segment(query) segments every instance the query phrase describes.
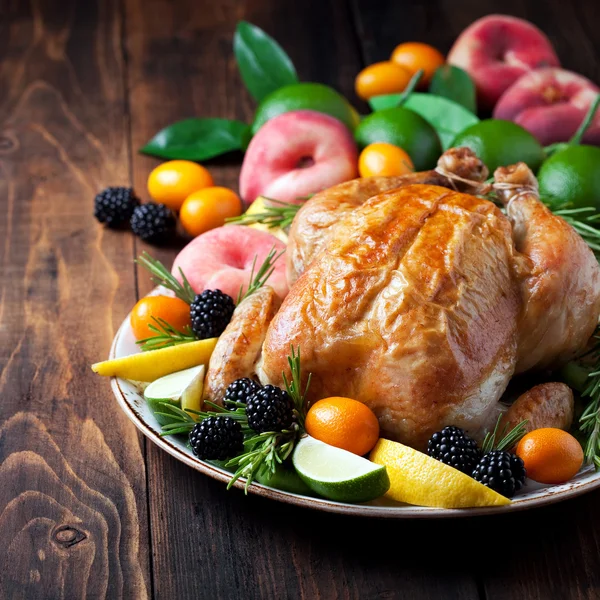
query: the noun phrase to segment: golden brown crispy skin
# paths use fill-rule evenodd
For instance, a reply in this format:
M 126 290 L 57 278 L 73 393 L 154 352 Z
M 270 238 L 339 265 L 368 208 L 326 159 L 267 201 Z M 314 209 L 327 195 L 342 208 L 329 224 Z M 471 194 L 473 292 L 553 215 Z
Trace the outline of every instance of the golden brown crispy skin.
M 514 186 L 500 194 L 507 205 L 507 214 L 512 224 L 514 244 L 516 249 L 515 266 L 520 282 L 520 291 L 523 308 L 518 327 L 519 331 L 517 372 L 557 365 L 572 359 L 586 344 L 597 325 L 600 312 L 600 267 L 591 249 L 569 224 L 551 212 L 539 199 L 537 192 L 537 181 L 524 162 L 509 167 L 496 169 L 495 176 L 497 182 Z
M 268 327 L 282 302 L 279 297 L 270 286 L 264 286 L 242 301 L 236 308 L 229 324 L 219 339 L 210 360 L 205 385 L 204 398 L 220 404 L 229 384 L 239 378 L 246 377 L 254 378 L 256 365 Z
M 334 186 L 315 195 L 299 210 L 290 229 L 286 258 L 288 285 L 292 285 L 327 243 L 331 229 L 349 213 L 377 194 L 408 185 L 421 183 L 448 187 L 462 191 L 473 191 L 473 186 L 465 181 L 483 182 L 488 176 L 488 168 L 467 148 L 452 148 L 444 153 L 437 162 L 441 173 L 435 170 L 420 172 L 394 177 L 371 177 L 357 179 Z M 457 175 L 461 180 L 452 181 L 442 173 Z
M 329 241 L 292 288 L 267 332 L 259 374 L 261 381 L 281 384 L 281 371 L 288 371 L 287 358 L 291 343 L 302 348 L 303 373 L 313 373 L 309 401 L 335 395 L 351 396 L 367 404 L 378 415 L 383 435 L 422 449 L 433 432 L 447 424 L 455 424 L 474 432 L 487 424 L 516 364 L 516 326 L 520 303 L 511 272 L 512 241 L 510 223 L 491 202 L 436 186 L 416 184 L 375 196 L 353 210 L 333 229 Z
M 511 429 L 524 420 L 528 421 L 524 428 L 529 432 L 535 429 L 551 427 L 567 430 L 572 426 L 574 411 L 574 400 L 572 391 L 566 384 L 557 382 L 539 384 L 520 396 L 511 406 L 503 416 L 500 426 L 500 431 L 506 426 Z

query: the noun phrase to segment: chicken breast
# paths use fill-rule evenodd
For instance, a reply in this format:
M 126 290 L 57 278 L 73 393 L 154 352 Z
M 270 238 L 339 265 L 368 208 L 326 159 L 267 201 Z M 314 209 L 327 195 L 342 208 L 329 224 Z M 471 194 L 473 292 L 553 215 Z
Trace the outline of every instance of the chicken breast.
M 477 193 L 488 176 L 488 170 L 469 148 L 454 148 L 445 152 L 440 158 L 436 170 L 413 173 L 396 177 L 372 177 L 356 179 L 334 186 L 315 195 L 298 211 L 290 229 L 287 252 L 287 279 L 290 287 L 328 242 L 330 232 L 344 217 L 375 195 L 404 186 L 421 183 L 443 186 L 462 191 Z
M 517 357 L 517 322 L 521 303 L 512 270 L 513 247 L 509 220 L 490 201 L 437 186 L 414 184 L 370 198 L 334 227 L 326 244 L 292 288 L 267 332 L 259 372 L 260 381 L 281 384 L 291 343 L 301 347 L 304 373 L 312 373 L 309 401 L 335 395 L 354 397 L 368 405 L 379 418 L 383 435 L 422 449 L 433 432 L 451 423 L 475 432 L 496 416 L 495 406 L 515 369 Z

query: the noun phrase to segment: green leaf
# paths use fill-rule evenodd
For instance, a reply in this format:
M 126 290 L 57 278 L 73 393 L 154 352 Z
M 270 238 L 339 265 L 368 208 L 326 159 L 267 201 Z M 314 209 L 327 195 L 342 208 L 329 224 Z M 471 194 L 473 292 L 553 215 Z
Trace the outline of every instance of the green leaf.
M 373 111 L 378 111 L 399 106 L 403 98 L 403 93 L 397 93 L 395 94 L 389 94 L 385 95 L 375 96 L 369 99 L 368 102 L 370 106 Z
M 234 37 L 234 52 L 242 78 L 248 90 L 255 100 L 259 102 L 272 92 L 281 87 L 298 82 L 297 74 L 291 60 L 278 43 L 261 29 L 242 20 L 238 25 Z
M 412 93 L 403 106 L 422 116 L 437 132 L 444 150 L 448 149 L 457 134 L 469 126 L 479 122 L 478 117 L 459 104 L 443 97 L 424 93 Z
M 438 68 L 434 74 L 429 89 L 430 93 L 447 98 L 461 105 L 473 114 L 476 114 L 476 95 L 474 83 L 467 72 L 455 66 L 449 65 L 445 65 Z
M 197 161 L 205 160 L 231 151 L 244 149 L 244 139 L 248 134 L 250 127 L 240 121 L 215 118 L 200 119 L 192 118 L 177 122 L 163 129 L 150 140 L 145 146 L 141 148 L 140 152 L 166 159 L 183 159 Z

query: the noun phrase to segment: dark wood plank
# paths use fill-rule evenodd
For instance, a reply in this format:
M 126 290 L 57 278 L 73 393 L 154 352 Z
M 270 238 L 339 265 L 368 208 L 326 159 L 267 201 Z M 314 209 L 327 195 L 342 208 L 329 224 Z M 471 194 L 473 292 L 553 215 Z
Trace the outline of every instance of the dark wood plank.
M 0 536 L 0 598 L 146 598 L 150 589 L 145 473 L 140 437 L 113 400 L 108 382 L 97 379 L 88 366 L 107 355 L 114 332 L 134 300 L 131 238 L 125 235 L 101 230 L 93 218 L 92 201 L 96 191 L 110 184 L 128 184 L 129 168 L 119 1 L 115 0 L 47 2 L 11 1 L 0 2 L 0 285 Z
M 258 598 L 476 598 L 477 591 L 469 569 L 459 553 L 437 553 L 435 536 L 449 528 L 419 523 L 390 523 L 348 519 L 299 509 L 225 490 L 225 486 L 200 475 L 149 445 L 148 461 L 154 583 L 157 598 L 233 597 Z M 284 45 L 297 67 L 301 80 L 325 82 L 350 95 L 354 77 L 361 64 L 348 6 L 343 2 L 325 0 L 299 3 L 256 0 L 242 3 L 232 0 L 216 3 L 204 3 L 128 0 L 126 13 L 133 147 L 139 147 L 160 128 L 177 119 L 193 116 L 217 116 L 250 120 L 254 106 L 241 85 L 232 54 L 231 41 L 236 22 L 243 18 L 264 28 Z M 237 188 L 239 163 L 225 161 L 211 167 L 219 183 Z M 158 161 L 137 155 L 133 159 L 136 188 L 143 194 L 148 171 Z M 152 251 L 169 265 L 175 252 L 171 249 Z M 140 293 L 149 290 L 146 276 L 140 273 Z M 391 553 L 382 545 L 391 541 Z
M 523 514 L 482 520 L 480 529 L 473 529 L 473 541 L 482 551 L 466 552 L 487 600 L 521 598 L 600 598 L 600 514 L 596 508 L 600 499 L 600 491 L 567 503 Z M 597 59 L 600 41 L 595 33 L 600 22 L 600 16 L 592 3 L 543 2 L 543 7 L 533 0 L 525 2 L 515 0 L 468 2 L 417 2 L 399 3 L 392 0 L 352 0 L 354 15 L 362 44 L 365 62 L 369 63 L 387 59 L 394 47 L 403 41 L 418 40 L 433 44 L 446 53 L 459 32 L 477 18 L 495 12 L 510 14 L 531 20 L 548 34 L 565 66 L 600 82 L 600 64 Z M 456 526 L 454 537 L 464 534 L 460 521 Z

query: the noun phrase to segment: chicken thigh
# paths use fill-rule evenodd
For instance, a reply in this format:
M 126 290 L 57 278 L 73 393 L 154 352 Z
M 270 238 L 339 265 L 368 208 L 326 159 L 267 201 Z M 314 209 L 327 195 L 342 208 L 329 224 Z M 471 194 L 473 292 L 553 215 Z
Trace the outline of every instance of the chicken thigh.
M 336 395 L 353 397 L 367 404 L 378 415 L 383 436 L 423 449 L 432 433 L 447 425 L 458 425 L 477 437 L 497 419 L 500 398 L 514 372 L 564 361 L 585 345 L 598 320 L 600 309 L 600 269 L 592 253 L 571 227 L 544 207 L 537 196 L 536 180 L 524 164 L 496 171 L 508 217 L 489 201 L 434 185 L 412 184 L 368 198 L 329 229 L 325 243 L 292 288 L 267 331 L 258 372 L 261 381 L 281 385 L 291 344 L 301 347 L 304 373 L 312 373 L 309 401 Z

